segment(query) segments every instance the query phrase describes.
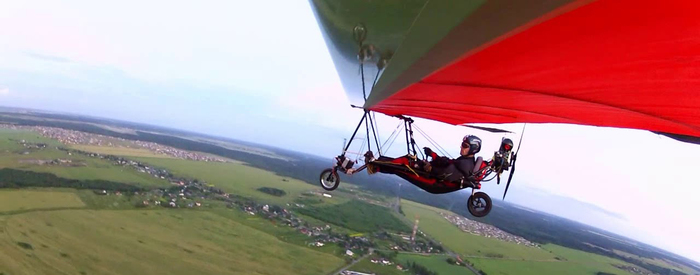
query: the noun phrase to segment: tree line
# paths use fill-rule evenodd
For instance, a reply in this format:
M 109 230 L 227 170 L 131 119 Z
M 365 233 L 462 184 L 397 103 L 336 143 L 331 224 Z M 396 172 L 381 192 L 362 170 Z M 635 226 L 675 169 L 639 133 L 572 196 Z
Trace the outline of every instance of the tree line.
M 35 187 L 56 187 L 82 189 L 94 189 L 115 191 L 130 192 L 142 191 L 146 189 L 140 187 L 124 183 L 102 180 L 81 180 L 61 178 L 53 174 L 30 171 L 19 170 L 7 168 L 2 168 L 0 171 L 0 188 L 12 188 Z

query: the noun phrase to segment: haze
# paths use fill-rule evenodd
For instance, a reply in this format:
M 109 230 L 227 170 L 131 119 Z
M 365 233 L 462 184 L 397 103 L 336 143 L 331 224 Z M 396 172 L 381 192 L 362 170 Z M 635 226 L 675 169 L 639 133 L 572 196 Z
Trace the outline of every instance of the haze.
M 350 135 L 361 113 L 350 108 L 310 7 L 306 1 L 208 1 L 201 2 L 139 1 L 100 2 L 91 1 L 2 1 L 0 13 L 0 105 L 75 113 L 154 124 L 261 143 L 330 158 L 339 153 L 344 138 Z M 509 193 L 509 201 L 583 222 L 637 239 L 700 261 L 696 195 L 700 190 L 696 173 L 700 147 L 682 143 L 644 131 L 568 125 L 527 125 L 513 189 Z M 461 137 L 469 133 L 478 135 L 486 142 L 481 155 L 488 159 L 503 136 L 419 119 L 417 124 L 455 157 Z M 379 115 L 380 137 L 387 138 L 399 121 Z M 499 198 L 504 187 L 488 183 L 484 189 Z M 404 154 L 399 139 L 386 155 Z M 498 125 L 519 132 L 523 125 Z M 419 146 L 431 145 L 418 137 Z M 516 141 L 520 135 L 508 135 Z

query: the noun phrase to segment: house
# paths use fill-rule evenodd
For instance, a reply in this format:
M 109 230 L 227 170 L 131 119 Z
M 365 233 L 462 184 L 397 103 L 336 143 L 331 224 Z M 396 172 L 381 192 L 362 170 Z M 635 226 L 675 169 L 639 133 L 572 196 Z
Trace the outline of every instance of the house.
M 332 198 L 332 195 L 324 193 L 323 192 L 323 196 L 328 198 Z
M 350 250 L 346 250 L 346 255 L 348 256 L 352 256 L 355 254 Z
M 401 271 L 405 270 L 404 269 L 401 265 L 396 265 L 396 268 Z
M 176 207 L 176 206 L 175 202 L 170 202 L 169 205 L 171 207 Z

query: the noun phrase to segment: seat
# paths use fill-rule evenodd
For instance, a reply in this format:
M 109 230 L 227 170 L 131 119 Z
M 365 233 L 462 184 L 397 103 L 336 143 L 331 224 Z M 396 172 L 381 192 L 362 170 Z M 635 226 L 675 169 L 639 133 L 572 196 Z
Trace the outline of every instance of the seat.
M 475 165 L 473 170 L 472 173 L 476 173 L 483 167 L 481 167 L 483 162 L 483 158 L 480 156 L 476 158 L 476 160 Z

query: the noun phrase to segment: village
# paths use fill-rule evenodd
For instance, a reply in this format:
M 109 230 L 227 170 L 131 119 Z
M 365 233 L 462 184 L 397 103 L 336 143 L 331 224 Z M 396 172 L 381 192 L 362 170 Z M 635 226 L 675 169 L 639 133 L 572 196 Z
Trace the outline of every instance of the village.
M 0 128 L 19 130 L 26 130 L 36 132 L 45 137 L 57 140 L 62 143 L 68 145 L 82 145 L 101 146 L 123 148 L 128 148 L 145 149 L 159 155 L 165 155 L 173 158 L 198 161 L 213 162 L 229 162 L 226 159 L 201 153 L 182 150 L 167 146 L 151 142 L 147 142 L 135 140 L 129 140 L 116 137 L 112 137 L 65 129 L 52 127 L 36 126 L 24 126 L 5 124 L 0 124 Z
M 287 226 L 307 237 L 306 246 L 320 248 L 331 245 L 339 246 L 343 250 L 336 250 L 338 255 L 350 261 L 369 256 L 372 264 L 395 267 L 399 271 L 408 271 L 405 267 L 380 254 L 373 253 L 376 248 L 390 251 L 429 254 L 439 254 L 444 252 L 440 245 L 422 238 L 424 234 L 420 232 L 419 236 L 382 231 L 372 233 L 366 236 L 361 234 L 350 235 L 334 232 L 329 224 L 313 226 L 294 214 L 293 208 L 305 208 L 302 203 L 288 203 L 285 207 L 257 202 L 249 198 L 227 193 L 200 180 L 176 176 L 166 169 L 155 167 L 142 162 L 118 156 L 97 153 L 62 147 L 55 147 L 69 156 L 79 155 L 106 160 L 115 165 L 131 169 L 169 182 L 172 186 L 165 188 L 157 188 L 141 191 L 94 190 L 95 194 L 102 196 L 128 196 L 134 198 L 134 206 L 138 208 L 156 207 L 177 208 L 192 208 L 205 207 L 213 201 L 222 201 L 229 209 L 237 209 L 248 215 L 260 217 L 273 223 Z M 102 146 L 113 146 L 114 143 L 106 142 L 102 136 L 48 127 L 30 127 L 46 136 L 70 144 L 88 144 Z M 75 162 L 68 158 L 61 158 L 53 160 L 24 160 L 32 164 L 47 165 L 84 165 L 83 161 Z M 41 143 L 32 143 L 22 140 L 17 142 L 23 145 L 25 151 L 45 149 L 48 145 Z M 311 191 L 306 195 L 323 196 L 330 196 L 322 192 Z M 146 148 L 149 143 L 133 142 Z M 348 274 L 363 274 L 358 272 L 344 271 Z
M 361 257 L 367 254 L 374 248 L 378 248 L 376 243 L 368 237 L 336 233 L 332 231 L 331 225 L 313 226 L 293 214 L 293 208 L 304 208 L 304 204 L 294 203 L 288 203 L 286 208 L 276 205 L 264 204 L 248 198 L 226 193 L 219 189 L 209 185 L 204 181 L 175 176 L 167 170 L 151 166 L 145 163 L 121 157 L 58 147 L 69 155 L 78 154 L 95 158 L 106 159 L 116 165 L 130 168 L 142 173 L 146 173 L 156 178 L 167 180 L 172 186 L 168 188 L 159 188 L 139 193 L 129 194 L 141 196 L 144 200 L 136 202 L 136 207 L 147 207 L 192 208 L 202 207 L 207 200 L 224 201 L 228 208 L 237 209 L 252 216 L 259 216 L 277 224 L 282 224 L 290 227 L 301 234 L 309 236 L 308 246 L 319 247 L 334 244 L 344 248 L 344 256 L 351 258 Z M 389 244 L 385 249 L 414 252 L 431 253 L 443 253 L 442 248 L 437 244 L 421 239 L 413 240 L 411 236 L 380 231 L 373 234 L 374 239 L 383 240 Z M 101 190 L 94 192 L 99 195 L 112 195 L 121 196 L 126 194 L 116 191 Z M 312 192 L 312 194 L 325 195 L 322 193 Z
M 463 231 L 476 235 L 492 238 L 527 246 L 536 247 L 540 246 L 523 238 L 506 232 L 494 226 L 474 221 L 458 215 L 448 215 L 441 212 L 441 216 L 455 225 Z

